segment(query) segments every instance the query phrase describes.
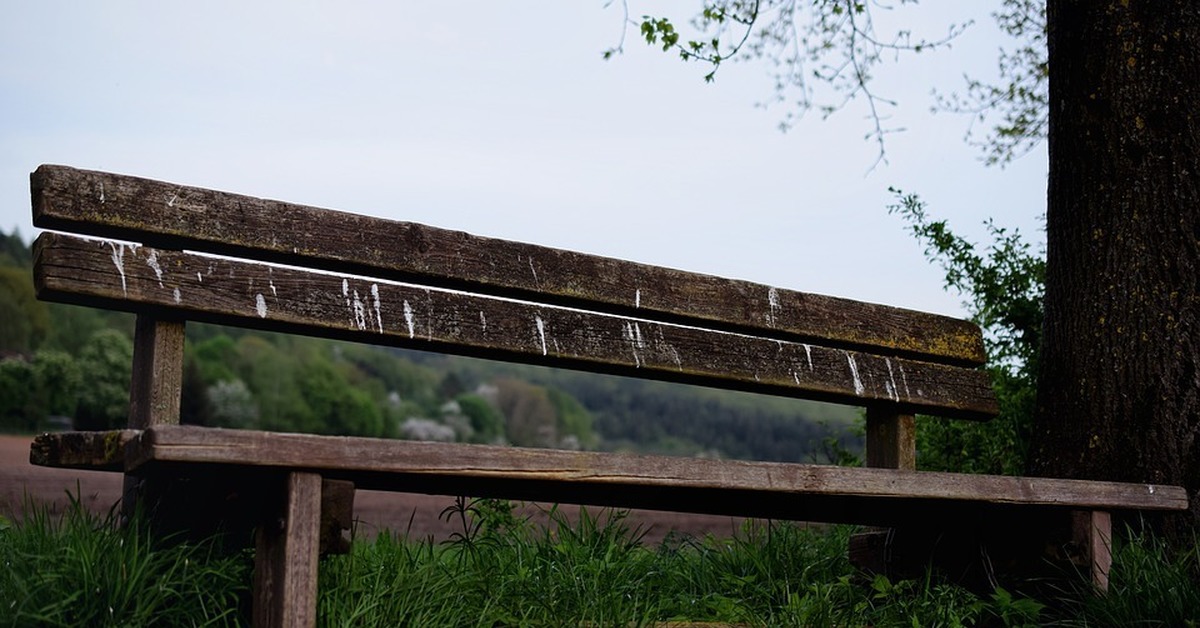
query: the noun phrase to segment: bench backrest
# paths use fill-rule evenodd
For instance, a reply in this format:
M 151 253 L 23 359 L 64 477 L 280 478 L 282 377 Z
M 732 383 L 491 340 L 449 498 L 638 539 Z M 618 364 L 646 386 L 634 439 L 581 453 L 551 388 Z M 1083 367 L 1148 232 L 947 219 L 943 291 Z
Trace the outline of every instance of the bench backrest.
M 982 421 L 995 416 L 998 407 L 986 373 L 977 368 L 984 360 L 980 329 L 970 321 L 819 295 L 395 221 L 119 175 L 43 165 L 30 176 L 35 226 L 103 238 L 99 240 L 44 232 L 35 244 L 35 277 L 39 298 L 138 312 L 140 350 L 154 369 L 182 349 L 182 338 L 165 343 L 151 328 L 164 322 L 194 320 L 426 350 L 812 399 L 866 407 L 875 415 L 900 416 L 917 413 Z

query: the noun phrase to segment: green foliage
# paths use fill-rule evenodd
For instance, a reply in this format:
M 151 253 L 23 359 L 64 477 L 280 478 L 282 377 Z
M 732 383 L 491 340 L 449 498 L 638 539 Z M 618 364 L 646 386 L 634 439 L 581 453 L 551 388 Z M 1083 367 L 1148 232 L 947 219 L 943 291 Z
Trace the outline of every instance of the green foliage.
M 29 363 L 19 358 L 0 359 L 0 430 L 11 432 L 28 433 L 33 431 L 37 425 L 32 415 L 34 411 L 32 395 L 33 385 L 33 369 Z
M 829 436 L 842 443 L 848 451 L 861 450 L 861 435 L 852 432 L 857 410 L 851 407 L 787 398 L 558 369 L 502 363 L 412 352 L 405 355 L 431 369 L 458 371 L 460 380 L 472 387 L 479 382 L 493 382 L 504 379 L 516 379 L 541 386 L 554 396 L 556 390 L 576 401 L 589 415 L 597 449 L 631 451 L 687 456 L 702 455 L 773 461 L 824 461 L 823 440 Z M 588 440 L 579 438 L 586 448 Z
M 476 394 L 460 394 L 456 399 L 463 414 L 469 418 L 471 426 L 474 431 L 474 441 L 482 443 L 494 443 L 505 438 L 504 425 L 504 417 L 492 404 L 482 397 Z
M 384 534 L 372 545 L 357 543 L 351 556 L 327 559 L 322 568 L 320 613 L 325 624 L 406 625 L 418 622 L 440 625 L 649 625 L 672 621 L 748 625 L 789 626 L 805 625 L 964 626 L 998 618 L 1000 625 L 1023 625 L 1046 618 L 1039 602 L 1005 593 L 983 598 L 931 575 L 922 579 L 893 581 L 881 576 L 866 579 L 852 568 L 845 554 L 852 527 L 812 529 L 789 524 L 751 522 L 731 539 L 672 537 L 655 547 L 642 544 L 642 530 L 628 525 L 623 511 L 548 510 L 549 526 L 542 528 L 516 516 L 508 501 L 460 499 L 443 514 L 462 529 L 446 544 L 406 543 Z
M 195 344 L 190 348 L 190 354 L 199 372 L 201 380 L 213 383 L 237 379 L 232 367 L 233 360 L 237 353 L 235 342 L 229 335 L 220 334 Z
M 597 444 L 598 440 L 592 426 L 593 421 L 590 413 L 573 397 L 558 389 L 548 388 L 547 392 L 550 402 L 554 407 L 557 415 L 556 428 L 560 438 L 573 438 L 578 445 L 584 448 L 592 448 Z
M 77 410 L 75 426 L 83 430 L 100 430 L 124 427 L 127 423 L 132 364 L 133 344 L 129 337 L 115 330 L 105 329 L 95 333 L 81 349 L 78 358 L 79 367 L 87 384 L 81 388 Z
M 29 361 L 19 356 L 0 360 L 0 430 L 23 433 L 31 433 L 41 428 L 43 420 L 52 415 L 74 417 L 79 391 L 82 385 L 79 367 L 71 356 L 58 351 L 38 351 Z
M 44 347 L 75 354 L 93 335 L 103 329 L 114 329 L 132 339 L 136 319 L 130 313 L 54 303 L 47 303 L 50 315 L 50 328 Z
M 545 528 L 517 515 L 511 501 L 461 499 L 443 514 L 462 528 L 448 543 L 405 540 L 385 532 L 371 542 L 355 541 L 349 555 L 325 557 L 319 572 L 318 623 L 324 626 L 464 625 L 653 625 L 671 621 L 773 626 L 1036 626 L 1196 625 L 1200 620 L 1200 545 L 1172 550 L 1157 539 L 1130 530 L 1116 541 L 1109 593 L 1097 596 L 1085 574 L 1068 575 L 1067 586 L 1035 599 L 1000 588 L 980 595 L 949 583 L 936 573 L 900 580 L 857 572 L 847 560 L 847 542 L 854 528 L 839 526 L 810 528 L 784 523 L 749 522 L 733 538 L 670 536 L 657 546 L 643 544 L 643 531 L 628 524 L 625 511 L 550 508 Z M 31 505 L 24 522 L 0 524 L 0 626 L 240 625 L 248 622 L 244 601 L 251 577 L 248 555 L 220 556 L 214 544 L 150 544 L 141 518 L 118 530 L 112 519 L 90 515 L 76 498 L 60 520 Z
M 558 418 L 556 409 L 545 388 L 516 379 L 505 378 L 496 381 L 495 385 L 498 389 L 496 403 L 506 422 L 506 434 L 511 443 L 518 446 L 541 447 L 554 447 L 560 442 L 557 428 Z
M 32 263 L 32 256 L 29 248 L 15 228 L 12 234 L 6 234 L 0 231 L 0 266 L 29 267 Z
M 45 304 L 37 300 L 30 271 L 20 267 L 0 267 L 0 320 L 5 321 L 0 327 L 0 349 L 5 351 L 28 352 L 40 346 L 47 336 L 50 325 L 49 314 Z
M 83 383 L 80 367 L 74 358 L 65 352 L 44 350 L 35 353 L 31 364 L 33 373 L 34 396 L 39 409 L 38 413 L 39 417 L 47 415 L 74 416 L 78 402 L 78 395 Z
M 1088 585 L 1081 583 L 1077 589 L 1064 592 L 1065 611 L 1070 618 L 1062 623 L 1067 626 L 1200 626 L 1200 537 L 1193 536 L 1191 543 L 1172 543 L 1137 528 L 1126 528 L 1125 533 L 1114 540 L 1113 559 L 1108 592 L 1104 595 L 1095 595 Z
M 258 427 L 260 414 L 258 406 L 252 394 L 241 379 L 221 380 L 206 389 L 204 394 L 209 414 L 206 424 L 211 426 L 248 429 Z
M 251 566 L 244 556 L 218 557 L 213 543 L 163 545 L 151 543 L 147 529 L 140 518 L 118 529 L 114 515 L 102 519 L 87 512 L 76 496 L 68 509 L 60 518 L 53 518 L 45 508 L 28 505 L 25 520 L 0 530 L 0 626 L 28 627 L 121 626 L 234 626 L 244 623 L 239 607 L 240 599 L 248 590 Z
M 983 328 L 990 369 L 1000 405 L 1000 416 L 991 422 L 979 424 L 957 421 L 921 420 L 918 425 L 918 464 L 923 469 L 989 473 L 1018 474 L 1024 471 L 1036 394 L 1036 373 L 1040 347 L 1045 269 L 1044 256 L 1034 253 L 1019 234 L 985 223 L 993 242 L 983 251 L 951 231 L 945 221 L 932 221 L 919 197 L 892 189 L 898 201 L 888 208 L 909 222 L 912 234 L 926 246 L 926 256 L 944 268 L 947 286 L 968 298 L 965 304 L 973 320 Z
M 382 436 L 384 426 L 381 408 L 363 391 L 350 387 L 345 375 L 329 361 L 311 360 L 301 365 L 297 374 L 297 384 L 304 402 L 311 411 L 314 423 L 312 432 L 333 434 L 368 436 Z

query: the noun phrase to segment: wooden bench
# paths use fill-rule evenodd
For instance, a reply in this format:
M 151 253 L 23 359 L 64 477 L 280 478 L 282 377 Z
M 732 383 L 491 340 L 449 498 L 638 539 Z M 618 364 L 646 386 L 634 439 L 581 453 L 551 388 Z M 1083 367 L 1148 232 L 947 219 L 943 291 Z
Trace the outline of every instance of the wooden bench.
M 115 432 L 50 434 L 36 440 L 30 458 L 38 464 L 124 471 L 131 492 L 177 524 L 256 528 L 255 624 L 313 625 L 319 537 L 348 523 L 353 487 L 871 525 L 928 532 L 936 540 L 955 534 L 1002 545 L 1024 523 L 1040 542 L 1060 528 L 1071 534 L 1101 587 L 1106 582 L 1111 511 L 1186 509 L 1186 493 L 1175 486 L 915 472 L 914 415 L 919 413 L 965 420 L 990 420 L 998 411 L 977 326 L 951 318 L 364 216 L 106 173 L 44 165 L 31 175 L 34 223 L 47 231 L 35 243 L 35 275 L 39 298 L 137 313 L 129 429 Z M 246 431 L 179 426 L 184 325 L 190 320 L 849 404 L 867 409 L 867 468 L 679 458 Z M 937 541 L 919 547 L 936 552 Z

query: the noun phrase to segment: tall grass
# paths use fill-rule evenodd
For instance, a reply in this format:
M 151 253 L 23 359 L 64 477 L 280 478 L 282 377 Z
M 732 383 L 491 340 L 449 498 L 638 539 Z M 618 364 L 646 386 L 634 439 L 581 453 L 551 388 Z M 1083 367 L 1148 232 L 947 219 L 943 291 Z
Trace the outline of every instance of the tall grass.
M 642 530 L 629 524 L 621 511 L 549 510 L 549 525 L 535 525 L 517 516 L 508 502 L 460 500 L 443 515 L 459 523 L 460 530 L 449 542 L 415 541 L 383 533 L 371 542 L 356 541 L 348 555 L 325 558 L 321 565 L 318 607 L 321 626 L 642 626 L 678 621 L 757 626 L 1028 626 L 1183 626 L 1200 624 L 1200 551 L 1195 547 L 1171 553 L 1158 539 L 1132 532 L 1116 546 L 1109 595 L 1097 597 L 1083 579 L 1047 599 L 1036 600 L 999 590 L 980 596 L 931 574 L 912 580 L 893 580 L 856 571 L 845 556 L 850 527 L 815 529 L 781 523 L 751 523 L 732 539 L 671 536 L 657 545 L 644 544 Z M 23 523 L 0 526 L 0 626 L 217 626 L 247 624 L 248 555 L 220 556 L 213 544 L 150 544 L 144 524 L 115 528 L 113 518 L 91 515 L 76 501 L 60 519 L 34 507 Z
M 412 544 L 384 535 L 371 544 L 357 542 L 351 555 L 327 560 L 322 566 L 320 606 L 323 626 L 451 625 L 456 626 L 529 626 L 560 625 L 639 626 L 675 621 L 764 626 L 898 625 L 935 626 L 973 625 L 992 617 L 1016 626 L 1037 615 L 1041 605 L 977 597 L 967 590 L 935 580 L 892 582 L 883 576 L 868 578 L 855 571 L 845 555 L 851 528 L 812 529 L 788 524 L 752 523 L 732 539 L 669 537 L 656 547 L 641 544 L 641 530 L 629 527 L 621 512 L 605 511 L 597 516 L 584 509 L 572 520 L 557 508 L 549 511 L 549 527 L 539 528 L 514 518 L 505 502 L 482 501 L 460 503 L 447 515 L 463 522 L 463 530 L 446 544 Z
M 215 626 L 238 625 L 242 617 L 241 600 L 248 587 L 250 568 L 245 556 L 220 557 L 214 552 L 215 544 L 152 544 L 145 525 L 137 523 L 118 529 L 112 511 L 105 518 L 90 513 L 75 496 L 63 516 L 53 518 L 45 508 L 28 505 L 25 520 L 18 525 L 0 524 L 0 626 Z

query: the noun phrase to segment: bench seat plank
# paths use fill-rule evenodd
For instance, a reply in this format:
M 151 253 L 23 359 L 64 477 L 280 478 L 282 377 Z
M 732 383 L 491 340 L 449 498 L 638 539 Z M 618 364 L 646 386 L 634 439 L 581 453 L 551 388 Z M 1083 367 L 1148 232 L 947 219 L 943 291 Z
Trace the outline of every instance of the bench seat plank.
M 143 243 L 163 248 L 187 249 L 466 290 L 517 298 L 529 297 L 625 315 L 659 316 L 737 330 L 769 330 L 779 338 L 806 342 L 819 337 L 844 348 L 873 349 L 895 354 L 968 365 L 981 365 L 986 358 L 978 327 L 970 322 L 938 315 L 779 288 L 541 246 L 482 237 L 461 232 L 115 174 L 43 164 L 30 177 L 35 226 Z
M 168 316 L 420 349 L 801 397 L 860 406 L 884 404 L 899 411 L 975 420 L 990 420 L 998 410 L 987 373 L 974 368 L 944 365 L 749 335 L 418 286 L 49 233 L 42 234 L 35 244 L 35 277 L 39 298 L 116 309 L 154 308 Z
M 105 431 L 81 431 L 48 433 L 36 436 L 31 444 L 29 462 L 34 465 L 52 467 L 88 470 L 121 471 L 125 468 L 125 448 L 127 444 L 141 434 L 141 430 L 131 429 Z
M 688 458 L 470 445 L 160 425 L 144 431 L 127 446 L 126 465 L 131 472 L 164 466 L 229 465 L 267 469 L 314 471 L 326 477 L 351 481 L 359 488 L 509 498 L 821 521 L 875 522 L 902 519 L 918 508 L 929 518 L 929 506 L 946 509 L 1015 504 L 1047 508 L 1181 510 L 1187 507 L 1186 491 L 1178 487 L 1106 482 L 907 471 L 800 464 L 703 460 Z

